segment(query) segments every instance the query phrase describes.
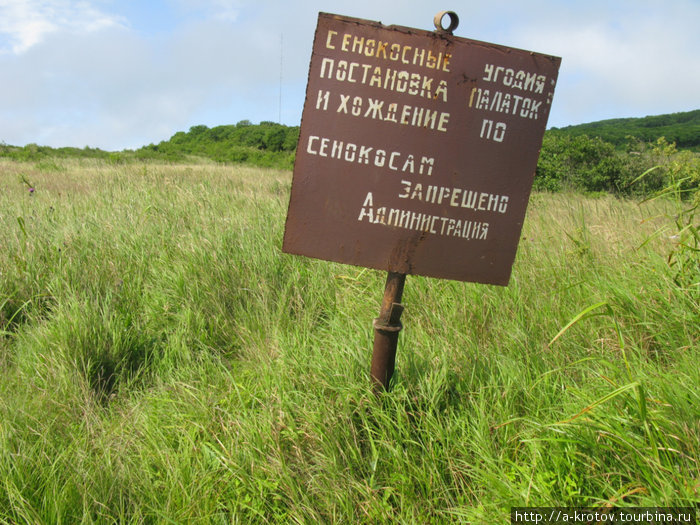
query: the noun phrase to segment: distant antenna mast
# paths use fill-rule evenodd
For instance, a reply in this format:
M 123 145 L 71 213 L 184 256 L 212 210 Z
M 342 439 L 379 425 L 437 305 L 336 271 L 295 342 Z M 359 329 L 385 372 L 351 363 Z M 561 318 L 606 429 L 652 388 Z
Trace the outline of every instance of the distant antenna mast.
M 282 91 L 283 69 L 283 35 L 281 32 L 280 39 L 280 68 L 279 91 L 279 99 L 278 106 L 279 110 L 278 117 L 278 123 L 281 124 L 282 102 Z

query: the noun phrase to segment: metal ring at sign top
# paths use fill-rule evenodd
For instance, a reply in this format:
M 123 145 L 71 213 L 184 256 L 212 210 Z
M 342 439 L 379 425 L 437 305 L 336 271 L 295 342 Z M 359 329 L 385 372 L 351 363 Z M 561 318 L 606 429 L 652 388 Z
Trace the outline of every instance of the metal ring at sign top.
M 459 24 L 459 20 L 458 16 L 455 12 L 451 11 L 441 11 L 435 15 L 434 20 L 434 24 L 437 31 L 452 34 Z M 445 16 L 448 16 L 450 20 L 449 26 L 447 28 L 443 27 L 443 20 Z

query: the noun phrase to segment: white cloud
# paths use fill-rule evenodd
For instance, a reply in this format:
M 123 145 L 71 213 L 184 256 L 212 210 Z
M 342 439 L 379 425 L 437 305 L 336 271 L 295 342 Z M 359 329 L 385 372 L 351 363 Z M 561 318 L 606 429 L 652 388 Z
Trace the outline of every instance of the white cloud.
M 20 54 L 25 52 L 35 45 L 43 41 L 48 35 L 60 31 L 66 31 L 74 33 L 94 32 L 110 27 L 123 25 L 124 20 L 119 17 L 106 14 L 95 8 L 88 2 L 72 2 L 68 0 L 0 0 L 0 34 L 5 34 L 9 43 L 9 47 L 0 48 L 0 52 L 4 53 L 11 52 L 15 54 Z
M 186 12 L 193 13 L 202 13 L 204 17 L 222 21 L 233 22 L 237 20 L 243 6 L 243 0 L 169 0 L 175 5 Z
M 678 0 L 655 4 L 648 2 L 596 5 L 589 11 L 584 11 L 575 16 L 554 12 L 550 18 L 530 21 L 513 32 L 517 39 L 527 43 L 538 50 L 563 57 L 550 124 L 564 125 L 610 118 L 685 111 L 697 108 L 700 89 L 700 34 L 695 26 L 700 16 L 700 4 L 692 1 Z

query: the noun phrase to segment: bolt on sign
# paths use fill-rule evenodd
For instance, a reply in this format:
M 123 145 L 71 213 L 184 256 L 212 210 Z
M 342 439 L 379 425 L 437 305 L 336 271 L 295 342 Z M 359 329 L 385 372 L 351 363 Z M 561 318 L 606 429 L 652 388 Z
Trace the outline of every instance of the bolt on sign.
M 556 57 L 453 36 L 445 32 L 432 32 L 328 14 L 320 12 L 315 35 L 283 245 L 284 252 L 394 272 L 507 286 L 518 244 L 561 59 Z

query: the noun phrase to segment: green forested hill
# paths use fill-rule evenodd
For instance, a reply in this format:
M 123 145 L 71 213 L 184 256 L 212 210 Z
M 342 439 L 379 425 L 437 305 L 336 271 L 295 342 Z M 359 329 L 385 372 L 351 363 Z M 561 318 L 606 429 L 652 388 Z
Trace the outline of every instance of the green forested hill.
M 188 132 L 177 132 L 169 140 L 140 148 L 136 153 L 143 156 L 152 156 L 169 160 L 179 160 L 185 156 L 196 156 L 209 158 L 218 162 L 237 163 L 249 163 L 261 166 L 292 169 L 294 154 L 299 133 L 299 126 L 287 126 L 271 122 L 262 122 L 258 125 L 253 125 L 248 119 L 233 125 L 223 125 L 210 128 L 203 125 L 191 127 Z
M 700 110 L 637 118 L 624 118 L 612 119 L 561 128 L 552 128 L 549 133 L 574 135 L 572 136 L 586 135 L 590 137 L 598 137 L 619 147 L 638 140 L 645 142 L 653 142 L 664 136 L 668 142 L 675 142 L 678 148 L 685 149 L 700 150 Z
M 134 150 L 110 152 L 94 148 L 54 148 L 32 144 L 24 146 L 11 146 L 0 142 L 0 157 L 8 157 L 16 160 L 35 161 L 50 158 L 99 158 L 115 162 L 150 160 L 161 160 L 175 162 L 186 162 L 194 158 L 202 158 L 225 163 L 243 163 L 285 169 L 292 169 L 300 127 L 267 122 L 256 124 L 243 120 L 234 125 L 222 125 L 210 128 L 203 125 L 193 126 L 187 131 L 178 131 L 169 139 Z M 542 152 L 545 159 L 553 144 L 559 149 L 573 150 L 610 148 L 602 157 L 611 156 L 613 150 L 622 153 L 629 151 L 639 152 L 645 147 L 642 143 L 655 143 L 663 136 L 667 143 L 675 143 L 678 149 L 700 152 L 700 110 L 687 112 L 636 118 L 612 119 L 561 128 L 552 128 L 546 132 Z M 590 153 L 578 151 L 571 162 L 578 165 L 581 158 L 590 159 Z
M 196 158 L 210 159 L 217 162 L 236 164 L 242 163 L 274 168 L 289 169 L 293 167 L 294 157 L 299 131 L 299 126 L 289 126 L 265 121 L 255 125 L 246 119 L 234 125 L 222 125 L 211 128 L 204 125 L 192 126 L 187 132 L 183 131 L 176 132 L 172 137 L 157 144 L 149 144 L 138 149 L 113 152 L 87 147 L 82 149 L 71 147 L 55 148 L 33 144 L 22 146 L 14 146 L 0 143 L 0 156 L 21 161 L 43 161 L 47 159 L 85 158 L 95 158 L 115 162 L 124 162 L 148 160 L 156 160 L 174 162 L 186 162 Z

